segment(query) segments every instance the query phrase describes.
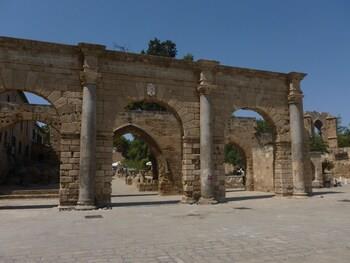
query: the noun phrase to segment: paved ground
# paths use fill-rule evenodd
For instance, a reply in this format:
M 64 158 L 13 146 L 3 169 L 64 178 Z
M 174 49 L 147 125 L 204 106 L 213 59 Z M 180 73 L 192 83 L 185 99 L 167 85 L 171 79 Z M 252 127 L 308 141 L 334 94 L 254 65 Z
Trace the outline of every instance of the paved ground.
M 77 211 L 58 212 L 53 206 L 56 200 L 0 200 L 0 262 L 157 262 L 193 263 L 198 262 L 245 262 L 315 262 L 319 263 L 328 262 L 350 262 L 350 185 L 339 188 L 320 189 L 315 196 L 305 199 L 277 198 L 265 193 L 235 191 L 227 193 L 229 202 L 213 206 L 186 205 L 177 203 L 180 197 L 160 197 L 152 194 L 148 195 L 131 196 L 137 192 L 133 190 L 129 196 L 119 196 L 131 191 L 126 186 L 116 191 L 112 210 L 100 210 L 87 212 Z M 99 216 L 96 218 L 86 218 L 86 216 Z

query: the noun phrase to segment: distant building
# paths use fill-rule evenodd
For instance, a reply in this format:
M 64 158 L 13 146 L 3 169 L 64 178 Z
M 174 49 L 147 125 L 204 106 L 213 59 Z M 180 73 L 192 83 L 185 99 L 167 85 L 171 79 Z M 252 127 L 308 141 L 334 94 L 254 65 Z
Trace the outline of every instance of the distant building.
M 22 121 L 14 124 L 0 130 L 0 184 L 6 176 L 16 165 L 25 163 L 32 159 L 32 146 L 35 144 L 42 144 L 46 141 L 45 134 L 40 126 L 34 121 Z M 0 94 L 0 102 L 5 102 L 19 104 L 29 103 L 24 93 L 20 91 L 8 91 Z

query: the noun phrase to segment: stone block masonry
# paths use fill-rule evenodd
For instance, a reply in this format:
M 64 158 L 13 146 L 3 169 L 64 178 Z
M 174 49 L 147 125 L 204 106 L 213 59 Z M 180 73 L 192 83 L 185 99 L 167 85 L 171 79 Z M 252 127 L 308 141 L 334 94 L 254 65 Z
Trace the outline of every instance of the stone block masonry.
M 304 195 L 311 190 L 306 186 L 311 185 L 302 157 L 308 154 L 304 149 L 302 107 L 302 92 L 299 84 L 306 74 L 300 73 L 281 73 L 224 66 L 215 61 L 201 60 L 193 62 L 168 58 L 106 50 L 105 46 L 83 43 L 76 45 L 67 45 L 4 37 L 0 37 L 0 91 L 20 90 L 33 92 L 49 100 L 55 114 L 40 116 L 47 118 L 54 124 L 56 123 L 61 137 L 60 205 L 78 205 L 79 210 L 109 205 L 111 196 L 112 154 L 113 135 L 116 128 L 116 123 L 129 103 L 141 101 L 156 102 L 166 107 L 176 120 L 178 132 L 176 139 L 178 148 L 174 151 L 176 162 L 182 168 L 174 170 L 174 165 L 165 157 L 166 153 L 162 134 L 154 138 L 145 132 L 158 146 L 158 157 L 164 174 L 173 174 L 173 183 L 183 194 L 182 201 L 190 203 L 201 200 L 205 203 L 215 203 L 225 200 L 224 156 L 225 126 L 233 111 L 240 109 L 248 109 L 255 110 L 271 122 L 276 134 L 273 142 L 275 159 L 274 164 L 275 192 L 284 195 L 293 194 Z

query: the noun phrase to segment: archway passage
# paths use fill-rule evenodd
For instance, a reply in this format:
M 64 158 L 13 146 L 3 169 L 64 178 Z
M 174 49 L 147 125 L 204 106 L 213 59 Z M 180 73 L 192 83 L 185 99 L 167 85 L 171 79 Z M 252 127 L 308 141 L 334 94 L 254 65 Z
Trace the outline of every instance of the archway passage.
M 230 162 L 236 162 L 237 169 L 236 174 L 243 175 L 242 182 L 246 190 L 253 191 L 274 192 L 274 177 L 275 159 L 274 152 L 275 130 L 268 116 L 248 109 L 235 111 L 232 115 L 225 129 L 225 161 L 227 167 L 227 161 L 232 154 L 235 159 Z M 228 181 L 232 178 L 226 176 L 226 185 L 229 185 Z M 231 147 L 231 151 L 227 150 Z
M 158 180 L 159 178 L 158 165 L 156 157 L 160 155 L 159 149 L 151 138 L 130 127 L 127 132 L 122 129 L 115 133 L 113 143 L 113 156 L 112 158 L 113 162 L 112 166 L 115 175 L 112 191 L 117 191 L 115 185 L 115 180 L 118 178 L 122 179 L 126 185 L 132 186 L 139 191 L 158 191 Z
M 25 93 L 21 91 L 8 91 L 0 94 L 1 111 L 0 144 L 0 193 L 2 198 L 6 198 L 9 194 L 11 198 L 20 197 L 58 197 L 59 183 L 59 154 L 60 134 L 58 128 L 59 124 L 55 118 L 48 118 L 53 115 L 51 108 L 44 108 L 50 106 L 49 102 L 31 93 Z M 50 124 L 38 121 L 39 119 L 44 121 L 51 120 Z
M 112 195 L 119 195 L 134 193 L 136 196 L 136 192 L 148 192 L 152 194 L 158 193 L 162 195 L 173 193 L 173 180 L 170 168 L 166 159 L 163 154 L 159 145 L 149 134 L 142 129 L 133 125 L 126 125 L 114 131 L 113 163 L 114 179 L 112 183 Z M 133 187 L 119 187 L 121 183 Z
M 246 161 L 246 157 L 244 151 L 241 147 L 234 143 L 230 142 L 231 143 L 226 144 L 224 149 L 225 155 L 225 183 L 226 189 L 245 189 L 246 177 L 247 166 Z

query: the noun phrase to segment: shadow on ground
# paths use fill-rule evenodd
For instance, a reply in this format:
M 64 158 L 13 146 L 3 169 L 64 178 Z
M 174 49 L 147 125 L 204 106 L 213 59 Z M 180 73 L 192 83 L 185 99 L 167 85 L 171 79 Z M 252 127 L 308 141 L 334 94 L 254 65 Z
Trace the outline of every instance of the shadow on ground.
M 113 202 L 109 205 L 112 207 L 119 207 L 136 206 L 147 206 L 158 205 L 162 205 L 177 204 L 181 202 L 178 200 L 167 200 L 165 201 L 150 201 L 132 202 L 117 202 L 119 203 Z
M 247 200 L 265 199 L 272 198 L 276 195 L 273 194 L 269 194 L 267 195 L 263 195 L 247 196 L 242 196 L 232 197 L 228 197 L 226 198 L 226 202 L 242 201 Z
M 111 195 L 111 197 L 130 197 L 145 196 L 157 196 L 160 194 L 156 193 L 143 193 L 141 194 L 129 194 Z
M 313 196 L 325 195 L 330 194 L 342 194 L 345 192 L 335 191 L 321 191 L 319 192 L 313 192 L 312 195 Z

